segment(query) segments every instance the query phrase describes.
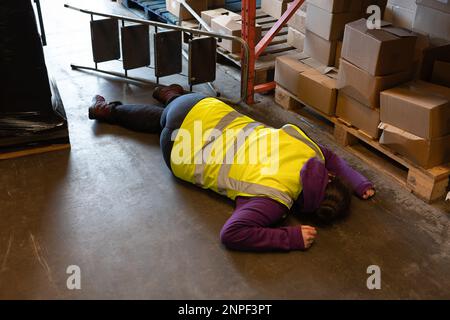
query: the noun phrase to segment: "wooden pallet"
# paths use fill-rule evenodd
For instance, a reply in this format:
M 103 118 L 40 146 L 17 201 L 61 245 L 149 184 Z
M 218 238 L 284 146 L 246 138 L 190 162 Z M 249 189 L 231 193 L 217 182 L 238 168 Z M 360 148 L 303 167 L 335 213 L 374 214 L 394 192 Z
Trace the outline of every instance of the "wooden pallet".
M 401 185 L 405 187 L 417 196 L 427 202 L 432 202 L 445 197 L 449 185 L 450 169 L 450 164 L 438 166 L 430 169 L 425 169 L 415 164 L 406 158 L 385 147 L 375 140 L 356 128 L 336 117 L 326 115 L 316 110 L 311 112 L 310 108 L 306 106 L 295 96 L 280 86 L 277 85 L 275 93 L 275 102 L 285 109 L 298 113 L 314 123 L 329 125 L 333 127 L 333 134 L 337 142 L 358 157 L 381 172 L 388 175 L 393 178 Z

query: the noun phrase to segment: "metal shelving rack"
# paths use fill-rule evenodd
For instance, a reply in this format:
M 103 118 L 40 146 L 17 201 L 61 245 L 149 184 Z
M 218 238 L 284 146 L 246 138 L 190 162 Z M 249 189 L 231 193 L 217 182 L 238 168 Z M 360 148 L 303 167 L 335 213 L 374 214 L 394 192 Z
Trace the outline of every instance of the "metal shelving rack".
M 247 90 L 245 101 L 248 104 L 254 104 L 254 93 L 266 92 L 275 89 L 275 83 L 273 82 L 255 85 L 255 66 L 258 59 L 263 52 L 280 31 L 306 0 L 294 0 L 289 8 L 282 16 L 272 27 L 258 43 L 256 43 L 256 10 L 260 0 L 241 0 L 242 31 L 241 37 L 246 41 L 250 49 L 250 54 L 248 68 L 249 79 L 246 84 Z M 125 6 L 130 7 L 133 3 L 145 7 L 144 11 L 147 19 L 166 20 L 167 22 L 176 24 L 176 21 L 172 21 L 174 17 L 167 13 L 165 6 L 165 0 L 121 0 Z M 227 1 L 227 5 L 237 5 L 239 1 Z M 185 1 L 179 1 L 187 8 L 191 10 Z M 201 24 L 202 22 L 199 17 L 195 17 Z M 244 88 L 241 89 L 244 93 Z M 167 18 L 171 16 L 172 19 Z

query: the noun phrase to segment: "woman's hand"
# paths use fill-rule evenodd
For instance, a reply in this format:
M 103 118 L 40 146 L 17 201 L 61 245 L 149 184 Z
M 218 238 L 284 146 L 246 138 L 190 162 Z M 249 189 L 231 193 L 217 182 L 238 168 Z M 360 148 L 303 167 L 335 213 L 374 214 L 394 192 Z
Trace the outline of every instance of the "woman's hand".
M 317 232 L 315 228 L 310 226 L 301 226 L 301 232 L 303 239 L 305 247 L 305 249 L 309 249 L 312 245 L 314 242 L 315 237 L 317 236 Z
M 376 192 L 374 188 L 370 188 L 368 189 L 364 192 L 362 197 L 363 197 L 364 200 L 367 200 L 371 198 L 375 195 Z

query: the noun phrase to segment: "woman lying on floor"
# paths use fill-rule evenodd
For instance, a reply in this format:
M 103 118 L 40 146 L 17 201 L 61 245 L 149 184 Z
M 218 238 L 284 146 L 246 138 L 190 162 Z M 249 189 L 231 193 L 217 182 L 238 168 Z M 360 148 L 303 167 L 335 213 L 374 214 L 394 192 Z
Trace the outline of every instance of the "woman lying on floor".
M 315 143 L 297 126 L 287 125 L 280 129 L 271 128 L 237 112 L 231 107 L 217 99 L 196 93 L 185 94 L 182 86 L 172 85 L 168 87 L 158 87 L 153 95 L 165 108 L 152 105 L 124 105 L 119 102 L 107 103 L 103 97 L 96 96 L 89 110 L 89 118 L 122 126 L 137 131 L 161 134 L 160 142 L 164 160 L 175 176 L 205 189 L 210 189 L 236 201 L 235 212 L 224 225 L 220 234 L 222 243 L 229 249 L 252 251 L 277 251 L 304 250 L 310 248 L 317 234 L 316 228 L 309 226 L 273 228 L 272 226 L 287 216 L 291 208 L 301 212 L 314 214 L 325 223 L 330 223 L 346 215 L 349 209 L 352 192 L 366 200 L 375 194 L 374 186 L 367 179 L 347 165 L 342 159 L 326 148 Z

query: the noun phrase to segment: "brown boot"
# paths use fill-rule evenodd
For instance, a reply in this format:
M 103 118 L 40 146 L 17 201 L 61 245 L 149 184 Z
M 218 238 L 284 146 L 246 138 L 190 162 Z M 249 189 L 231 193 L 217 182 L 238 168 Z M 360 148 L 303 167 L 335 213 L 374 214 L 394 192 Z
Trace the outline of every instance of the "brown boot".
M 92 100 L 92 104 L 88 112 L 89 119 L 93 120 L 97 120 L 107 122 L 113 122 L 112 111 L 113 107 L 118 103 L 107 103 L 104 97 L 100 96 L 101 95 L 96 95 Z
M 163 86 L 159 86 L 154 89 L 153 96 L 154 98 L 165 105 L 169 104 L 175 98 L 184 94 L 184 90 L 183 87 L 177 84 L 172 84 L 172 85 L 164 87 Z

